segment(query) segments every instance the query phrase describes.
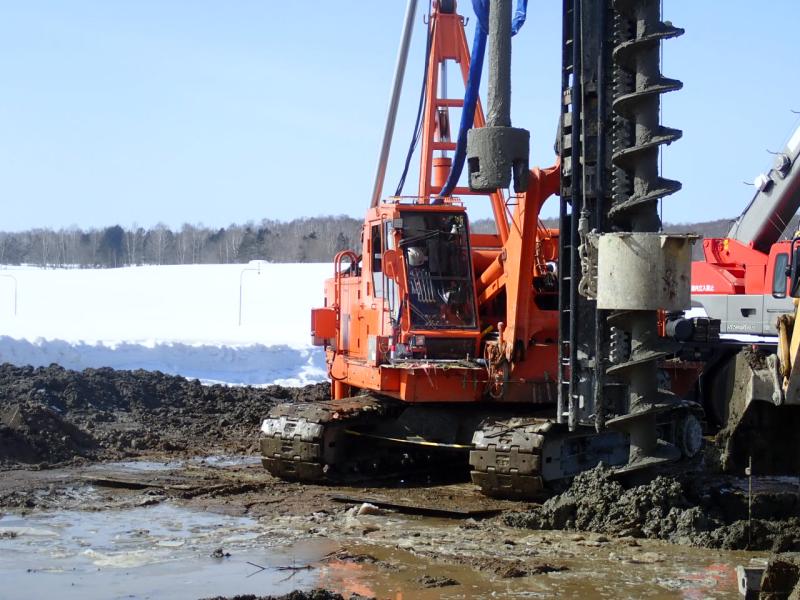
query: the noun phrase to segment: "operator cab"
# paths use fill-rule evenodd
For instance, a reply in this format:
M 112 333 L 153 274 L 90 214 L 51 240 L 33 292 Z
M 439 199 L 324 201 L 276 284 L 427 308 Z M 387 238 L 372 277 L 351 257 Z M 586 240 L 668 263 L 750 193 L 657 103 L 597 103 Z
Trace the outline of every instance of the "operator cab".
M 476 358 L 480 335 L 467 213 L 459 206 L 411 204 L 407 205 L 386 203 L 375 212 L 370 230 L 373 257 L 381 259 L 372 263 L 373 278 L 384 280 L 374 286 L 376 294 L 382 294 L 388 322 L 385 331 L 391 340 L 391 358 L 401 361 L 421 359 L 462 361 Z M 382 231 L 383 247 L 377 247 L 374 243 Z
M 406 285 L 411 328 L 427 329 L 476 328 L 476 313 L 466 216 L 461 214 L 414 212 L 403 212 L 401 234 L 399 244 L 406 266 Z

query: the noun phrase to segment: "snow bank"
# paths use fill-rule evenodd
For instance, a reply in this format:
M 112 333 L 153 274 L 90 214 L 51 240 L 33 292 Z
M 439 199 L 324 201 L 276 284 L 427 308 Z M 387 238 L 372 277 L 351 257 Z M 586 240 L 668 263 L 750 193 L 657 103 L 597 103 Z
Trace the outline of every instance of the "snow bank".
M 73 369 L 107 366 L 120 369 L 150 369 L 197 378 L 205 381 L 238 384 L 267 384 L 300 385 L 325 379 L 324 357 L 320 349 L 310 345 L 309 310 L 322 304 L 323 280 L 331 274 L 331 264 L 276 264 L 261 263 L 246 265 L 209 265 L 138 267 L 104 270 L 42 269 L 25 267 L 0 269 L 0 360 L 17 364 L 47 365 L 54 362 Z

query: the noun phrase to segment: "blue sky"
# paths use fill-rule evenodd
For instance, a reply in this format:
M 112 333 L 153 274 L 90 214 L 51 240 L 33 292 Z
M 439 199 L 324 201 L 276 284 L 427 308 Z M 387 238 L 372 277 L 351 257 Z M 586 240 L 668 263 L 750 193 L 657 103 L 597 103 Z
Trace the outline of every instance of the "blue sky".
M 0 23 L 0 192 L 3 202 L 0 230 L 48 227 L 201 223 L 209 226 L 327 214 L 363 215 L 369 199 L 406 0 L 323 2 L 131 0 L 4 1 Z M 684 130 L 684 137 L 664 152 L 664 175 L 684 182 L 684 190 L 664 202 L 665 221 L 680 222 L 736 216 L 749 200 L 753 189 L 742 184 L 772 164 L 766 150 L 780 150 L 799 119 L 790 110 L 800 110 L 800 82 L 794 42 L 800 9 L 793 0 L 771 0 L 758 6 L 751 0 L 665 0 L 665 17 L 688 32 L 664 46 L 664 74 L 684 81 L 684 90 L 668 95 L 663 104 L 663 123 Z M 561 1 L 530 0 L 528 22 L 514 41 L 512 119 L 532 131 L 532 164 L 550 165 L 559 107 Z M 422 14 L 427 4 L 421 1 L 385 191 L 394 190 L 410 137 L 419 89 L 424 48 Z M 471 3 L 461 0 L 459 12 L 470 17 L 467 35 L 471 41 L 474 24 Z M 469 210 L 476 216 L 488 214 L 481 202 Z M 452 97 L 462 94 L 454 78 L 450 86 Z M 412 173 L 405 192 L 413 193 L 416 177 Z M 544 212 L 555 215 L 555 201 Z

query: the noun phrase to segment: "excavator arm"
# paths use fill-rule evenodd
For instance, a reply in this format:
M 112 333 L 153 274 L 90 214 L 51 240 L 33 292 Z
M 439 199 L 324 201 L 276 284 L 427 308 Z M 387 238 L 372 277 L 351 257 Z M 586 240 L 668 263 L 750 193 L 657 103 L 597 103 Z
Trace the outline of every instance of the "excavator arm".
M 537 273 L 536 258 L 541 255 L 542 238 L 550 233 L 538 226 L 540 211 L 545 201 L 560 190 L 560 162 L 547 169 L 531 169 L 526 192 L 517 196 L 517 205 L 512 217 L 508 236 L 502 252 L 479 277 L 478 301 L 483 304 L 491 301 L 504 289 L 507 321 L 503 326 L 499 340 L 501 351 L 497 357 L 515 366 L 524 358 L 526 348 L 533 337 L 541 333 L 554 337 L 556 332 L 552 330 L 552 319 L 540 319 L 538 311 L 532 309 L 534 302 L 533 280 Z

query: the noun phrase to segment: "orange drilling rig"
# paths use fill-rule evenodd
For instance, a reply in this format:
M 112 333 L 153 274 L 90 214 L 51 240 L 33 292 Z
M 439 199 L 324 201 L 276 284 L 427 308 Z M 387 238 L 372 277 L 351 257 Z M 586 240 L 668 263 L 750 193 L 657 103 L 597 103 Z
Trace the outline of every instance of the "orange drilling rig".
M 658 42 L 682 32 L 660 21 L 658 0 L 564 0 L 563 96 L 558 152 L 551 168 L 528 168 L 529 132 L 510 126 L 511 38 L 524 22 L 525 1 L 512 11 L 511 0 L 475 0 L 476 37 L 470 52 L 455 0 L 432 0 L 428 21 L 425 76 L 417 124 L 402 181 L 418 138 L 421 142 L 418 193 L 404 197 L 401 184 L 393 196 L 380 198 L 416 3 L 409 1 L 374 193 L 363 225 L 361 252 L 341 251 L 334 259 L 333 277 L 326 282 L 324 306 L 312 311 L 312 340 L 325 348 L 332 389 L 331 401 L 277 405 L 262 423 L 262 463 L 275 476 L 306 481 L 342 481 L 391 475 L 408 468 L 470 463 L 472 479 L 488 495 L 531 498 L 601 461 L 629 473 L 696 459 L 702 444 L 699 407 L 658 386 L 657 364 L 676 354 L 676 342 L 658 334 L 657 311 L 678 311 L 689 306 L 689 237 L 660 234 L 656 202 L 678 185 L 657 176 L 658 147 L 681 133 L 658 125 L 659 94 L 680 86 L 659 74 Z M 481 195 L 489 200 L 496 227 L 492 234 L 471 232 L 467 205 Z M 543 226 L 538 216 L 545 200 L 560 194 L 560 232 Z M 448 98 L 446 68 L 455 62 L 466 88 L 464 98 Z M 477 97 L 486 46 L 489 56 L 487 114 Z M 458 135 L 451 137 L 449 114 L 454 108 L 462 112 Z M 465 163 L 470 186 L 457 185 Z

